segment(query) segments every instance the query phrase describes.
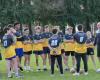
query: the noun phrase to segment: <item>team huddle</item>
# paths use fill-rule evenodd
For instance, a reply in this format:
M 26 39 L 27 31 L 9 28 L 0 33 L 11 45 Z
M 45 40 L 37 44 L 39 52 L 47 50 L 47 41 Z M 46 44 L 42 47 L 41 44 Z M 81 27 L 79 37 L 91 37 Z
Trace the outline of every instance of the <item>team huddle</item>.
M 64 33 L 61 31 L 59 26 L 54 26 L 51 28 L 47 25 L 42 28 L 42 27 L 37 25 L 37 26 L 34 27 L 34 32 L 35 33 L 31 34 L 30 33 L 29 27 L 26 26 L 23 30 L 22 32 L 20 29 L 20 23 L 16 23 L 13 25 L 9 25 L 5 28 L 4 29 L 5 34 L 4 35 L 1 39 L 2 46 L 5 48 L 4 56 L 7 63 L 7 72 L 8 78 L 11 78 L 12 76 L 12 71 L 14 71 L 16 77 L 21 77 L 23 76 L 19 74 L 19 68 L 22 72 L 24 68 L 25 71 L 30 71 L 32 70 L 30 66 L 30 59 L 32 54 L 35 54 L 36 64 L 37 68 L 37 72 L 41 70 L 39 63 L 39 56 L 41 56 L 43 63 L 43 71 L 47 71 L 48 70 L 46 64 L 48 60 L 51 68 L 51 76 L 55 75 L 54 74 L 54 67 L 56 63 L 57 68 L 59 68 L 61 76 L 63 76 L 64 72 L 63 70 L 67 70 L 66 71 L 70 70 L 73 74 L 75 76 L 79 76 L 81 71 L 80 67 L 81 61 L 81 57 L 83 61 L 84 71 L 83 69 L 84 75 L 88 75 L 88 57 L 90 56 L 92 60 L 94 68 L 95 71 L 99 72 L 100 70 L 97 70 L 96 65 L 96 63 L 94 55 L 94 49 L 97 44 L 97 55 L 99 62 L 100 60 L 100 22 L 96 24 L 98 29 L 96 33 L 96 36 L 93 36 L 92 32 L 89 31 L 85 32 L 84 33 L 84 28 L 82 24 L 80 24 L 77 26 L 77 30 L 79 30 L 75 32 L 77 33 L 73 33 L 73 27 L 69 26 L 67 26 Z M 72 58 L 72 67 L 69 67 L 69 66 L 68 62 L 70 54 Z M 22 67 L 21 62 L 21 60 L 24 55 L 24 67 Z M 0 58 L 2 57 L 0 53 Z M 64 62 L 64 66 L 63 68 L 63 64 Z

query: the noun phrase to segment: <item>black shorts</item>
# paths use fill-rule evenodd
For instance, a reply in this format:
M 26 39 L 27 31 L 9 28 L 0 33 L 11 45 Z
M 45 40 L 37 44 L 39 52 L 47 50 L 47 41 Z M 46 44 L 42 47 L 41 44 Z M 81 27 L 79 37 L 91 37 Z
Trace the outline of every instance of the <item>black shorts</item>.
M 50 50 L 49 47 L 43 47 L 43 53 L 46 54 L 50 54 Z
M 74 56 L 75 56 L 75 52 L 73 51 L 65 51 L 65 56 L 71 56 L 69 55 Z
M 94 55 L 94 49 L 92 48 L 87 48 L 87 55 Z
M 24 52 L 24 55 L 31 55 L 32 53 L 32 51 L 27 51 L 29 52 Z
M 2 60 L 2 56 L 0 52 L 0 60 Z
M 97 45 L 97 57 L 100 57 L 100 46 Z
M 34 54 L 38 55 L 42 55 L 43 53 L 43 51 L 33 51 Z

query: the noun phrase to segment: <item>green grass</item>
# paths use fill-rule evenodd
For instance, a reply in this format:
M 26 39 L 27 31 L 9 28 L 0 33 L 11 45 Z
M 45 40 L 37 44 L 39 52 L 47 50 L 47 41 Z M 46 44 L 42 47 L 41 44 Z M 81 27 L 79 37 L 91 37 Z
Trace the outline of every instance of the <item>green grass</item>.
M 21 72 L 24 76 L 24 78 L 20 79 L 18 79 L 14 77 L 11 79 L 9 79 L 7 78 L 6 65 L 5 59 L 4 58 L 1 62 L 0 60 L 0 80 L 100 80 L 100 73 L 96 73 L 94 70 L 93 65 L 91 61 L 90 59 L 89 61 L 89 65 L 88 63 L 89 69 L 89 75 L 87 76 L 85 76 L 82 74 L 78 77 L 73 76 L 72 73 L 68 72 L 64 72 L 64 76 L 60 76 L 59 72 L 55 66 L 55 76 L 53 77 L 50 76 L 50 67 L 47 62 L 48 70 L 49 71 L 43 72 L 45 71 L 37 72 L 36 71 L 35 58 L 33 54 L 32 53 L 31 60 L 31 67 L 33 68 L 33 72 L 24 72 L 26 71 L 22 72 Z M 41 66 L 42 69 L 43 65 L 42 67 L 42 61 L 40 57 L 39 60 L 41 62 L 39 62 Z M 100 66 L 98 65 L 100 65 L 97 59 L 96 60 L 97 65 L 98 69 Z M 69 61 L 69 65 L 71 65 L 71 58 Z M 83 67 L 82 64 L 81 67 Z M 23 60 L 24 62 L 24 57 Z M 23 61 L 22 64 L 23 66 Z

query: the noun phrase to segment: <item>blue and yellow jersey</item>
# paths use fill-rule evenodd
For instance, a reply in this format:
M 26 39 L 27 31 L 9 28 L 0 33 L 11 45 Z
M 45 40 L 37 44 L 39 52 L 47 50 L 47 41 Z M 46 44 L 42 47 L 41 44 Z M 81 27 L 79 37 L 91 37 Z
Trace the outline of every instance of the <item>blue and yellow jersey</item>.
M 49 46 L 52 48 L 50 54 L 52 55 L 60 55 L 61 53 L 61 37 L 60 39 L 58 35 L 53 35 L 49 40 Z M 56 51 L 56 54 L 55 53 Z
M 64 38 L 65 42 L 64 41 L 64 47 L 65 51 L 74 51 L 75 49 L 75 44 L 73 34 L 65 34 Z M 68 40 L 70 40 L 68 41 L 73 40 L 73 44 L 72 42 L 66 42 Z
M 61 42 L 63 42 L 64 33 L 62 32 L 58 32 L 58 36 L 61 38 Z
M 97 29 L 96 34 L 94 45 L 100 46 L 100 30 L 98 30 Z
M 43 43 L 42 42 L 38 42 L 42 40 L 43 40 L 43 35 L 41 34 L 34 34 L 33 36 L 33 40 L 34 44 L 33 42 L 33 51 L 39 51 L 43 50 Z M 34 41 L 37 41 L 37 43 L 34 42 Z
M 52 34 L 51 32 L 45 32 L 42 34 L 43 36 L 44 43 L 43 41 L 43 47 L 48 47 L 48 42 L 49 38 L 53 35 Z
M 20 31 L 17 31 L 15 34 L 17 42 L 16 40 L 16 48 L 23 48 L 23 43 L 22 42 L 23 40 L 22 35 Z
M 87 46 L 87 48 L 94 48 L 94 43 L 93 45 L 94 41 L 94 38 L 92 37 L 93 38 L 88 38 L 86 42 Z M 89 45 L 90 44 L 92 45 Z
M 61 49 L 64 49 L 64 42 L 63 41 L 64 37 L 64 33 L 62 32 L 58 32 L 58 35 L 61 39 Z
M 25 34 L 23 37 L 23 43 L 25 41 L 29 43 L 27 43 L 23 44 L 23 48 L 24 52 L 32 51 L 32 46 L 31 41 L 32 43 L 32 38 L 31 37 L 33 36 L 30 35 L 26 36 Z
M 87 52 L 86 42 L 87 38 L 87 35 L 83 32 L 77 32 L 79 33 L 75 33 L 74 37 L 75 43 L 75 52 L 78 53 L 82 54 L 83 52 L 83 54 Z
M 5 59 L 6 58 L 10 58 L 16 55 L 15 50 L 15 45 L 12 43 L 14 43 L 13 36 L 9 35 L 4 35 L 3 40 L 3 45 L 5 49 L 4 54 Z

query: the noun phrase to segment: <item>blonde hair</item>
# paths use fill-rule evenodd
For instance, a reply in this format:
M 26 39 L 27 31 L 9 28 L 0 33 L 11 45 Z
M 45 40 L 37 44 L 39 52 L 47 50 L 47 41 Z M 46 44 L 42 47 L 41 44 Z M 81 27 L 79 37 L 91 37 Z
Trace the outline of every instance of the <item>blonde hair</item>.
M 91 31 L 87 31 L 86 33 L 88 38 L 91 38 L 92 36 L 92 35 Z

